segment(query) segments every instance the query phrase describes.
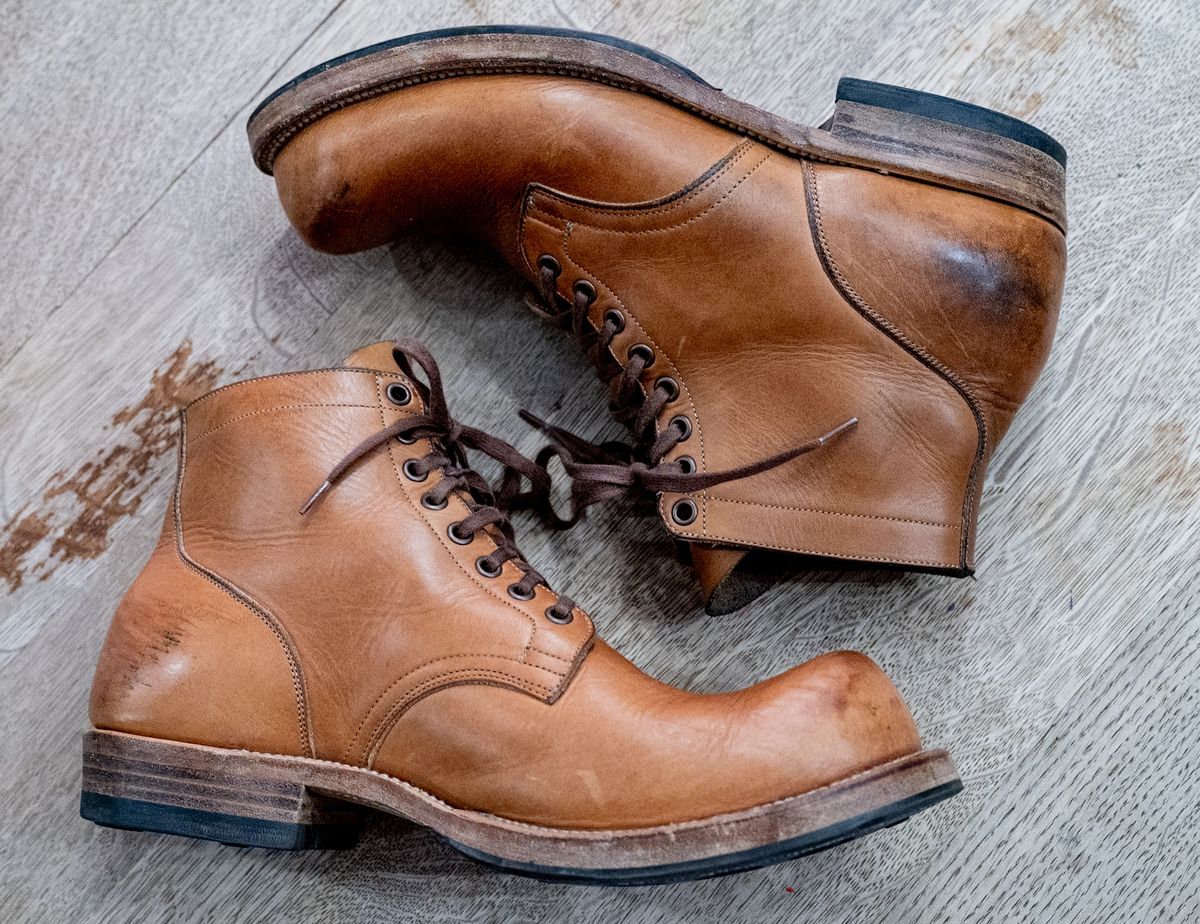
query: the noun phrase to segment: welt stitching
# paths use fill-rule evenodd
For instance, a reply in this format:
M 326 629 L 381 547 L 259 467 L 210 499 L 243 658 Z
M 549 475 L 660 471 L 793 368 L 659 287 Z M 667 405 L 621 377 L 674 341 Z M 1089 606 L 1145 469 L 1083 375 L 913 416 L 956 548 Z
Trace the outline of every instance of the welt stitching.
M 523 691 L 546 696 L 552 695 L 554 689 L 502 671 L 477 668 L 465 668 L 456 670 L 443 672 L 421 683 L 394 704 L 372 733 L 362 754 L 364 761 L 369 762 L 370 757 L 382 743 L 408 706 L 423 693 L 441 686 L 449 679 L 455 676 L 498 679 L 514 686 Z
M 213 426 L 190 439 L 190 443 L 194 445 L 211 434 L 235 422 L 278 411 L 298 409 L 317 408 L 351 408 L 374 409 L 373 405 L 346 403 L 301 403 L 297 404 L 279 405 L 236 416 L 228 419 L 219 424 Z
M 650 204 L 644 206 L 634 203 L 618 207 L 611 204 L 585 203 L 547 189 L 541 191 L 544 198 L 563 206 L 573 213 L 577 211 L 585 211 L 595 214 L 638 218 L 668 212 L 683 207 L 730 172 L 736 163 L 744 157 L 756 144 L 746 138 L 720 159 L 726 162 L 706 177 L 666 203 L 658 205 Z M 531 197 L 531 209 L 547 216 L 563 220 L 563 216 L 555 214 L 538 202 L 535 193 Z
M 637 838 L 648 836 L 666 829 L 676 830 L 707 825 L 718 819 L 723 824 L 742 820 L 733 816 L 754 811 L 754 818 L 761 817 L 761 811 L 799 798 L 815 795 L 839 787 L 845 787 L 855 782 L 878 774 L 880 767 L 874 767 L 804 792 L 780 798 L 743 810 L 681 822 L 675 822 L 644 828 L 622 829 L 604 832 L 607 837 L 615 836 Z M 298 761 L 366 774 L 410 791 L 442 809 L 452 812 L 460 811 L 436 796 L 410 782 L 376 769 L 323 758 L 297 756 L 259 751 L 248 751 L 244 753 L 291 762 Z M 548 831 L 581 834 L 580 829 L 559 829 L 503 818 L 487 812 L 478 812 L 475 814 L 501 819 L 505 825 L 523 828 L 539 834 Z M 219 752 L 229 750 L 210 746 L 181 743 L 181 747 L 190 747 Z M 120 732 L 104 732 L 111 735 L 124 735 Z
M 260 619 L 277 638 L 289 663 L 295 695 L 300 743 L 307 756 L 314 756 L 315 750 L 308 713 L 308 694 L 294 645 L 273 616 L 264 608 L 256 604 L 252 605 L 246 594 L 229 582 L 203 567 L 188 556 L 184 547 L 181 507 L 181 495 L 186 466 L 186 414 L 181 412 L 180 417 L 179 462 L 176 487 L 172 508 L 176 553 L 181 562 L 189 569 L 222 590 Z
M 800 512 L 814 513 L 822 515 L 861 519 L 878 520 L 950 530 L 961 530 L 961 524 L 947 524 L 923 520 L 891 516 L 851 513 L 812 507 L 781 504 L 774 504 L 727 498 L 714 496 L 710 498 L 714 502 Z
M 963 525 L 960 546 L 960 565 L 965 568 L 969 557 L 970 535 L 970 518 L 974 509 L 979 469 L 987 449 L 987 427 L 981 408 L 972 390 L 954 372 L 912 341 L 894 325 L 865 302 L 842 273 L 828 246 L 821 217 L 818 184 L 815 170 L 810 162 L 804 161 L 803 166 L 806 192 L 811 203 L 810 226 L 820 261 L 843 295 L 854 307 L 912 355 L 951 384 L 967 404 L 975 419 L 978 432 L 977 450 L 970 470 L 963 508 Z
M 754 166 L 716 200 L 696 214 L 684 220 L 675 223 L 652 228 L 627 230 L 608 228 L 573 220 L 571 224 L 577 224 L 599 234 L 609 234 L 629 236 L 656 234 L 677 229 L 685 226 L 701 219 L 722 204 L 772 156 L 772 152 L 768 150 L 759 162 Z

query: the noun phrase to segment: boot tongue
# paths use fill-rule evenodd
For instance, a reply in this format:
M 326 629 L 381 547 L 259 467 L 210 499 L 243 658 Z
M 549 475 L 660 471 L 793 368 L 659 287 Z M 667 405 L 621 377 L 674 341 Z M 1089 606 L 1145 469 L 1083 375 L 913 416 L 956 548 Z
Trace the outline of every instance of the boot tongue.
M 402 371 L 396 359 L 394 342 L 389 340 L 376 342 L 362 347 L 349 354 L 343 361 L 341 366 L 348 367 L 373 370 L 392 373 Z

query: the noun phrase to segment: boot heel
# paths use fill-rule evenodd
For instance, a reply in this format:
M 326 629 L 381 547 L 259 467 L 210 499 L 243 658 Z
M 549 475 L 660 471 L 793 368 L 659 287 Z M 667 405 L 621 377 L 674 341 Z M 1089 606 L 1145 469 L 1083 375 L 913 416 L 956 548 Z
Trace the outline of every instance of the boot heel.
M 293 850 L 350 848 L 357 844 L 363 813 L 357 806 L 309 791 L 303 784 L 279 778 L 278 772 L 261 766 L 250 752 L 230 751 L 200 759 L 188 749 L 169 741 L 91 730 L 84 735 L 81 816 L 102 826 L 180 835 L 234 845 Z
M 1014 117 L 958 100 L 890 85 L 845 76 L 838 83 L 834 114 L 825 127 L 834 136 L 865 153 L 870 159 L 911 171 L 915 165 L 934 178 L 942 176 L 983 188 L 1017 189 L 1042 208 L 1061 226 L 1064 222 L 1066 149 L 1048 134 Z

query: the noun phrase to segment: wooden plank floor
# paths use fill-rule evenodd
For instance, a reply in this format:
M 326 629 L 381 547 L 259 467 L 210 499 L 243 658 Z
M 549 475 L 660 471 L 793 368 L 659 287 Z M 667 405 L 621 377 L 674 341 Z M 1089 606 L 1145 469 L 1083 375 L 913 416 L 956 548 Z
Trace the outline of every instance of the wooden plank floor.
M 0 25 L 0 96 L 6 116 L 0 158 L 0 610 L 0 916 L 7 921 L 815 921 L 1196 921 L 1200 916 L 1200 117 L 1200 27 L 1192 0 L 878 0 L 561 0 L 531 4 L 504 0 L 272 0 L 235 4 L 135 0 L 119 5 L 15 0 Z M 995 461 L 984 496 L 977 578 L 815 573 L 774 591 L 741 615 L 710 621 L 654 519 L 609 511 L 568 535 L 548 537 L 527 522 L 522 545 L 553 582 L 589 604 L 607 637 L 651 674 L 699 689 L 735 688 L 833 647 L 870 652 L 905 691 L 929 742 L 952 748 L 968 785 L 963 796 L 902 826 L 808 859 L 718 881 L 622 891 L 560 887 L 501 877 L 454 854 L 426 832 L 380 818 L 353 853 L 284 855 L 98 829 L 77 819 L 78 751 L 92 666 L 114 605 L 150 550 L 165 505 L 177 404 L 234 377 L 329 363 L 363 342 L 408 331 L 428 340 L 443 364 L 454 409 L 531 451 L 539 444 L 513 417 L 523 405 L 594 432 L 607 425 L 600 387 L 570 339 L 546 328 L 522 307 L 519 287 L 489 254 L 421 239 L 345 259 L 311 254 L 286 226 L 269 181 L 251 167 L 242 125 L 264 88 L 332 55 L 394 35 L 452 24 L 514 21 L 573 26 L 627 36 L 678 58 L 736 96 L 804 122 L 826 117 L 837 77 L 849 73 L 957 96 L 1022 116 L 1054 133 L 1070 151 L 1070 269 L 1055 354 Z

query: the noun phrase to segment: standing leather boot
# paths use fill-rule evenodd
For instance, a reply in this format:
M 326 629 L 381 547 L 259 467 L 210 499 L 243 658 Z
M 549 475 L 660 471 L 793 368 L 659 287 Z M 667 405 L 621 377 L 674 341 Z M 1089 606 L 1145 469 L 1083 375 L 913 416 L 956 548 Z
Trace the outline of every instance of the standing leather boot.
M 266 99 L 247 126 L 257 165 L 274 176 L 286 213 L 307 242 L 327 252 L 359 251 L 426 227 L 465 233 L 487 241 L 544 295 L 546 313 L 572 323 L 612 381 L 618 415 L 636 430 L 629 471 L 587 469 L 580 493 L 584 501 L 639 488 L 658 491 L 662 522 L 691 552 L 710 613 L 730 610 L 752 598 L 795 561 L 809 556 L 959 575 L 973 572 L 979 497 L 989 460 L 1046 360 L 1055 327 L 1065 267 L 1065 153 L 1052 138 L 1015 118 L 949 99 L 859 80 L 842 80 L 832 120 L 819 128 L 805 127 L 729 98 L 680 65 L 650 50 L 608 36 L 530 27 L 479 27 L 411 36 L 355 52 L 307 72 Z M 762 471 L 755 463 L 818 438 L 853 418 L 858 428 L 803 458 Z M 662 465 L 666 474 L 741 472 L 742 477 L 691 490 L 645 473 Z M 594 456 L 573 461 L 588 465 L 623 460 Z
M 506 466 L 505 493 L 539 470 L 503 442 L 452 420 L 446 408 L 437 367 L 419 343 L 403 341 L 366 347 L 337 368 L 271 376 L 227 386 L 195 401 L 184 412 L 178 480 L 158 546 L 117 611 L 96 672 L 84 745 L 82 815 L 101 824 L 285 849 L 351 846 L 366 808 L 394 813 L 430 827 L 464 853 L 512 871 L 579 881 L 641 883 L 715 875 L 776 862 L 892 824 L 962 788 L 947 753 L 923 750 L 910 715 L 887 677 L 866 656 L 830 653 L 746 690 L 710 696 L 683 692 L 645 676 L 595 636 L 591 618 L 569 598 L 555 592 L 522 556 L 487 484 L 464 463 L 467 448 L 482 450 Z

